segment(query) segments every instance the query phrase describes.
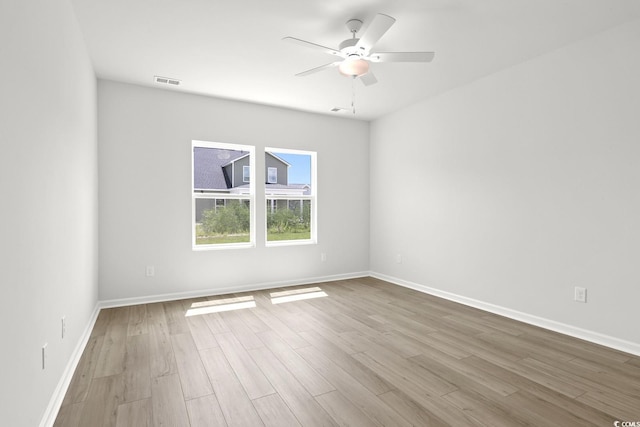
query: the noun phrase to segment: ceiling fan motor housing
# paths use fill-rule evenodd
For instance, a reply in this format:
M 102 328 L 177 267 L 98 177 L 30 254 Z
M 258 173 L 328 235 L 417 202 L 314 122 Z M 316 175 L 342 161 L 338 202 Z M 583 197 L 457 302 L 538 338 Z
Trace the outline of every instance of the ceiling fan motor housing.
M 339 50 L 346 56 L 356 55 L 360 56 L 364 56 L 366 52 L 365 51 L 364 47 L 356 47 L 357 44 L 360 39 L 358 38 L 350 38 L 352 39 L 347 39 L 341 42 L 339 46 Z
M 366 74 L 369 70 L 369 65 L 367 61 L 362 58 L 366 56 L 365 48 L 357 45 L 360 39 L 353 37 L 355 38 L 345 40 L 339 44 L 340 51 L 345 59 L 338 67 L 341 74 L 352 77 L 360 76 Z

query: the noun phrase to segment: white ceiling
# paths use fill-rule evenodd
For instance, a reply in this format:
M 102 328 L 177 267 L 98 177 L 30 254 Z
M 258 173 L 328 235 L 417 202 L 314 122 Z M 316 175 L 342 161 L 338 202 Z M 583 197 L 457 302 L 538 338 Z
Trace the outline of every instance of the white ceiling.
M 305 77 L 294 77 L 296 73 L 333 61 L 332 56 L 280 40 L 287 35 L 332 47 L 351 36 L 344 24 L 348 19 L 357 18 L 364 20 L 363 32 L 375 13 L 385 13 L 398 20 L 378 43 L 373 51 L 437 51 L 433 63 L 381 63 L 371 65 L 379 83 L 366 87 L 355 81 L 356 115 L 341 113 L 347 117 L 369 121 L 427 97 L 433 96 L 617 25 L 640 17 L 640 0 L 214 0 L 72 0 L 98 78 L 159 87 L 152 81 L 155 75 L 181 79 L 183 86 L 169 89 L 328 114 L 334 106 L 350 107 L 353 82 L 333 69 Z

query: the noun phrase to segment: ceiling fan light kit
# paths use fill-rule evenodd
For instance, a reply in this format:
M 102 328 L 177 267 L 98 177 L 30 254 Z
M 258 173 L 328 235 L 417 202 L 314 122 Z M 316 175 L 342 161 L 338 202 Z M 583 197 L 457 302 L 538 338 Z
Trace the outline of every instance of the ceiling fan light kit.
M 355 77 L 359 77 L 365 74 L 369 71 L 369 63 L 365 60 L 358 58 L 353 59 L 351 58 L 347 58 L 339 64 L 338 69 L 341 74 L 347 76 Z

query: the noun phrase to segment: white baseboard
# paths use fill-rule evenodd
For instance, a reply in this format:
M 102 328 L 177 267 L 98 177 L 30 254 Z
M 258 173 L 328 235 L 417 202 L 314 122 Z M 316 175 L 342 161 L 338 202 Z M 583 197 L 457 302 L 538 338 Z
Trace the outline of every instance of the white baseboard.
M 59 411 L 75 371 L 90 337 L 100 310 L 99 303 L 97 303 L 94 309 L 89 321 L 78 342 L 50 400 L 49 404 L 40 423 L 40 427 L 52 427 Z
M 129 298 L 115 299 L 100 301 L 100 308 L 109 308 L 152 303 L 175 300 L 233 293 L 256 291 L 258 290 L 319 283 L 365 277 L 369 276 L 369 271 L 364 272 L 359 272 L 335 275 L 306 278 L 283 281 L 256 283 L 243 285 L 193 291 L 161 294 Z
M 411 289 L 493 313 L 529 324 L 601 345 L 635 355 L 640 356 L 640 344 L 613 337 L 596 332 L 532 315 L 459 295 L 426 286 L 394 277 L 375 272 L 370 272 L 370 276 Z

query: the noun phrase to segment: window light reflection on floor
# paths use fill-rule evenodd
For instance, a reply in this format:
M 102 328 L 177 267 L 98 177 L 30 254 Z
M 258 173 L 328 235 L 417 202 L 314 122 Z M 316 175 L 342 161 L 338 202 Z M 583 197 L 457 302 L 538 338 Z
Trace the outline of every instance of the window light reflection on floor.
M 253 296 L 249 296 L 235 297 L 222 299 L 201 301 L 192 303 L 190 309 L 186 312 L 185 317 L 237 310 L 252 308 L 256 308 L 256 302 Z M 270 292 L 271 304 L 277 304 L 296 301 L 324 297 L 328 296 L 320 287 L 312 287 L 310 288 L 297 289 L 274 292 Z
M 285 291 L 274 292 L 270 293 L 271 299 L 271 304 L 277 304 L 295 301 L 317 298 L 329 296 L 319 287 L 313 287 L 311 288 L 297 289 L 293 290 Z
M 253 296 L 246 296 L 244 297 L 237 297 L 224 299 L 196 302 L 192 304 L 190 309 L 186 312 L 185 317 L 228 311 L 250 308 L 255 308 L 256 304 Z

